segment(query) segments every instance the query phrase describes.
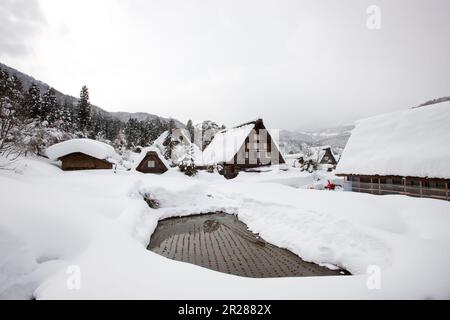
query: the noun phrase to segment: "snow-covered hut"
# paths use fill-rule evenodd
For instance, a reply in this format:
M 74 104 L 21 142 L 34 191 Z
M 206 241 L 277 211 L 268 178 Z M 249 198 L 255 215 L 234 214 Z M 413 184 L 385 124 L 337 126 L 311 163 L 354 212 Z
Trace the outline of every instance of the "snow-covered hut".
M 54 161 L 60 160 L 62 170 L 77 170 L 100 169 L 112 169 L 114 162 L 117 155 L 113 147 L 99 141 L 88 139 L 73 139 L 50 146 L 46 150 L 46 154 L 48 158 Z
M 322 165 L 330 165 L 334 166 L 337 165 L 337 161 L 335 156 L 333 152 L 332 151 L 331 146 L 325 146 L 320 148 L 318 159 L 318 163 Z
M 450 180 L 450 102 L 444 102 L 382 115 L 358 121 L 338 164 L 336 171 L 338 175 L 346 177 L 346 189 L 353 191 L 384 195 L 385 194 L 401 194 L 419 197 L 427 197 L 450 200 L 449 190 Z
M 277 142 L 272 137 L 269 131 L 265 127 L 262 119 L 250 122 L 228 129 L 222 130 L 215 134 L 211 142 L 203 153 L 203 161 L 205 165 L 214 165 L 219 164 L 236 166 L 240 169 L 244 169 L 277 164 L 284 164 L 285 160 L 280 152 Z
M 133 169 L 140 172 L 145 173 L 161 174 L 166 172 L 171 167 L 167 161 L 161 153 L 159 149 L 155 147 L 146 147 L 148 148 L 143 148 L 139 156 L 136 160 Z

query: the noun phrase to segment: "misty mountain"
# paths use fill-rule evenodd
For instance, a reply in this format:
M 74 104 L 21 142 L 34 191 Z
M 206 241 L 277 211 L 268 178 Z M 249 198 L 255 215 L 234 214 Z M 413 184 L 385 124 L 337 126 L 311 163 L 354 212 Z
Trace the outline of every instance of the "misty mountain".
M 169 122 L 171 118 L 167 118 L 143 112 L 137 112 L 133 113 L 125 112 L 109 112 L 109 114 L 113 117 L 118 119 L 123 122 L 127 122 L 130 119 L 135 119 L 140 121 L 147 120 L 151 120 L 159 118 L 161 121 L 165 122 Z M 184 124 L 180 121 L 176 119 L 172 119 L 175 121 L 176 127 L 183 128 L 185 128 L 185 124 Z
M 298 153 L 306 146 L 319 146 L 330 145 L 333 149 L 338 150 L 344 148 L 349 138 L 354 127 L 352 124 L 347 126 L 342 126 L 313 131 L 293 131 L 283 130 L 280 132 L 279 143 L 282 153 Z
M 100 107 L 91 104 L 92 113 L 98 113 L 106 117 L 110 117 L 118 119 L 123 122 L 127 122 L 131 118 L 140 120 L 151 119 L 159 118 L 162 122 L 168 122 L 170 119 L 162 117 L 152 114 L 140 112 L 141 113 L 115 112 L 109 112 Z M 15 75 L 21 80 L 25 90 L 26 90 L 30 87 L 32 83 L 35 83 L 39 88 L 42 93 L 46 92 L 50 87 L 48 84 L 34 78 L 24 73 L 6 65 L 0 62 L 0 68 L 6 71 L 11 75 Z M 61 105 L 66 100 L 70 105 L 75 106 L 78 104 L 78 98 L 65 94 L 61 92 L 54 88 L 56 92 L 56 98 Z M 183 123 L 176 119 L 174 119 L 176 125 L 184 128 L 185 126 Z M 82 86 L 80 83 L 80 90 Z

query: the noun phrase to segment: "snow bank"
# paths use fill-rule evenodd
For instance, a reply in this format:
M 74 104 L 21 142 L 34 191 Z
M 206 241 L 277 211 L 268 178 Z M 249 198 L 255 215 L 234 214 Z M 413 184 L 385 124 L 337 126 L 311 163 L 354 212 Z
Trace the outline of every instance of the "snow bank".
M 450 178 L 450 101 L 433 105 L 386 114 L 358 121 L 338 164 L 336 173 L 345 174 L 388 175 L 445 178 Z
M 450 203 L 440 200 L 412 198 L 397 195 L 387 196 L 299 189 L 289 186 L 294 177 L 294 171 L 243 175 L 235 181 L 228 181 L 216 174 L 202 173 L 192 179 L 173 169 L 162 176 L 138 174 L 134 172 L 64 172 L 40 169 L 40 175 L 32 175 L 33 167 L 52 167 L 44 161 L 27 159 L 27 168 L 21 175 L 11 171 L 0 171 L 0 297 L 55 299 L 299 299 L 311 298 L 332 299 L 399 299 L 450 298 Z M 145 249 L 159 219 L 209 212 L 218 210 L 235 214 L 255 232 L 271 243 L 289 249 L 306 260 L 325 265 L 344 267 L 356 275 L 348 277 L 252 279 L 223 274 L 193 265 L 170 260 Z M 381 268 L 381 290 L 368 290 L 366 270 L 371 264 Z M 81 288 L 75 291 L 67 287 L 67 266 L 78 266 L 81 272 Z M 161 209 L 150 209 L 142 198 L 147 192 L 160 201 Z M 298 179 L 309 183 L 307 176 L 299 173 Z
M 48 157 L 52 160 L 57 160 L 62 157 L 69 154 L 74 153 L 82 153 L 93 157 L 99 159 L 105 159 L 116 158 L 117 155 L 114 148 L 107 144 L 95 140 L 87 139 L 73 139 L 60 143 L 56 144 L 47 148 L 46 153 Z

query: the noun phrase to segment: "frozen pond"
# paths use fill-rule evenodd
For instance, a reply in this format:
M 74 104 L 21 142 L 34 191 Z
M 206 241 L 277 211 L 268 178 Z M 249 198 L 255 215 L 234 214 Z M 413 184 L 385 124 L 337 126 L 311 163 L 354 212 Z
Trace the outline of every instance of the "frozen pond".
M 148 249 L 171 259 L 199 265 L 217 271 L 240 276 L 258 278 L 316 276 L 326 276 L 348 274 L 340 270 L 333 270 L 311 263 L 306 262 L 288 250 L 277 247 L 265 241 L 257 235 L 248 230 L 246 225 L 238 220 L 236 216 L 223 213 L 214 213 L 210 214 L 199 215 L 161 220 L 151 239 Z

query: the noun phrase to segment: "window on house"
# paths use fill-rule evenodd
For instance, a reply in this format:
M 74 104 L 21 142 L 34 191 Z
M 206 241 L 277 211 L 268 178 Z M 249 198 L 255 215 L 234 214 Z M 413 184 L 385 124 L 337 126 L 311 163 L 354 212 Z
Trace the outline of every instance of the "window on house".
M 148 167 L 151 168 L 155 168 L 156 166 L 156 165 L 155 161 L 151 160 L 149 161 L 148 162 Z
M 445 183 L 443 181 L 431 180 L 430 182 L 429 180 L 428 187 L 430 188 L 441 189 L 445 189 Z
M 409 186 L 420 186 L 420 182 L 419 179 L 406 179 L 406 185 Z

